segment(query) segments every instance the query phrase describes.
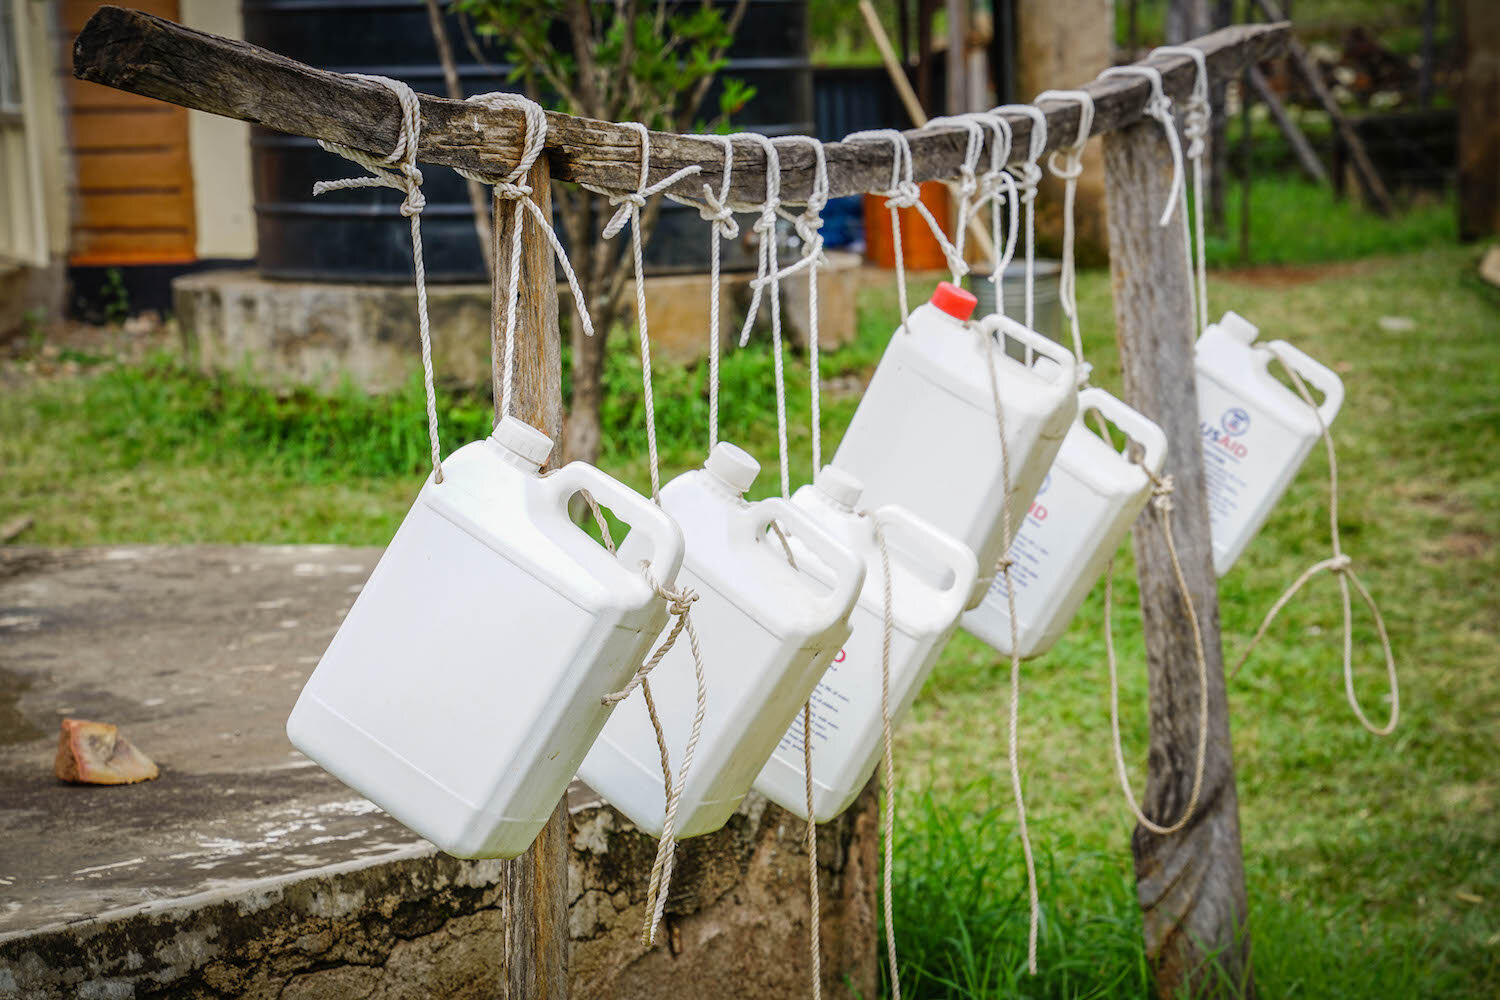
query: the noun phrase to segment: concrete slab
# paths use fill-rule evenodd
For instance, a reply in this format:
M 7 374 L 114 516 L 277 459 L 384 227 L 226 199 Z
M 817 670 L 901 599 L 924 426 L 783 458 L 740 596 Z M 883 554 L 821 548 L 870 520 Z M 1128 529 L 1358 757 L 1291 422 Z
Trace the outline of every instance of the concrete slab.
M 463 862 L 440 854 L 291 748 L 282 728 L 292 702 L 378 557 L 378 550 L 325 547 L 114 548 L 63 551 L 0 548 L 0 997 L 312 997 L 345 994 L 373 997 L 490 997 L 503 970 L 503 915 L 497 906 L 504 862 Z M 579 784 L 570 791 L 573 847 L 570 920 L 575 996 L 725 995 L 782 994 L 805 988 L 807 914 L 801 822 L 753 798 L 723 831 L 684 844 L 663 940 L 652 950 L 639 945 L 639 929 L 654 843 Z M 825 982 L 830 996 L 844 995 L 844 977 L 866 996 L 874 991 L 875 802 L 869 793 L 844 819 L 820 828 Z M 64 715 L 112 722 L 162 767 L 161 778 L 137 786 L 65 786 L 50 772 L 58 721 Z

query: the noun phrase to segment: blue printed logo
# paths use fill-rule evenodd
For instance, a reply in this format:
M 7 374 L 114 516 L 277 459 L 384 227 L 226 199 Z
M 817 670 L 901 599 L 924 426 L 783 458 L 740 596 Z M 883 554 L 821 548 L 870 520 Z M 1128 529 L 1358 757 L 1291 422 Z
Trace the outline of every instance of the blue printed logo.
M 1249 428 L 1251 421 L 1250 415 L 1245 409 L 1238 407 L 1232 407 L 1224 413 L 1221 419 L 1221 426 L 1228 435 L 1237 437 L 1243 435 Z

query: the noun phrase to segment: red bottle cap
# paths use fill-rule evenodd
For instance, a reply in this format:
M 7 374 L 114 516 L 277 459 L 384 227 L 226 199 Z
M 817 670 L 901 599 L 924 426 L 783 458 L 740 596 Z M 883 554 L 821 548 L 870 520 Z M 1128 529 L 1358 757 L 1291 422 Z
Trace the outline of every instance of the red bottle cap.
M 971 293 L 948 282 L 939 282 L 930 302 L 940 310 L 962 322 L 969 320 L 977 305 L 977 298 Z

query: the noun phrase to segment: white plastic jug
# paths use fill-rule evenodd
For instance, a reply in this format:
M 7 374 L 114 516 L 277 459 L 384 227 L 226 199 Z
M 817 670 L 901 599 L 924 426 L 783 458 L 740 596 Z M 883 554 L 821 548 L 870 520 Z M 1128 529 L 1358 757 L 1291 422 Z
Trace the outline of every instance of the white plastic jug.
M 866 568 L 861 595 L 850 617 L 852 632 L 812 693 L 813 773 L 813 811 L 816 822 L 829 821 L 850 806 L 870 777 L 881 755 L 881 670 L 884 623 L 884 572 L 871 518 L 855 513 L 863 490 L 857 479 L 830 465 L 820 472 L 814 485 L 801 487 L 791 501 L 863 560 Z M 905 715 L 952 633 L 974 587 L 978 567 L 969 547 L 898 505 L 887 505 L 873 512 L 884 532 L 891 570 L 893 621 L 888 691 L 893 725 Z M 807 819 L 802 718 L 799 711 L 755 782 L 756 790 L 801 818 Z M 806 549 L 794 533 L 789 540 L 800 562 Z
M 1320 424 L 1331 427 L 1344 399 L 1341 379 L 1331 370 L 1283 340 L 1256 345 L 1257 328 L 1234 312 L 1227 312 L 1217 324 L 1211 324 L 1198 339 L 1195 354 L 1196 377 L 1215 570 L 1220 577 L 1226 574 L 1259 530 L 1319 438 Z M 1274 353 L 1324 397 L 1315 413 L 1295 391 L 1280 382 L 1269 369 Z
M 729 819 L 787 728 L 850 633 L 849 616 L 864 579 L 864 563 L 798 507 L 778 497 L 749 503 L 742 498 L 760 469 L 754 458 L 730 443 L 717 444 L 702 469 L 680 475 L 662 489 L 662 505 L 682 528 L 687 547 L 678 583 L 699 593 L 690 613 L 700 637 L 706 675 L 706 711 L 699 740 L 677 812 L 676 836 L 683 838 L 715 831 Z M 633 696 L 619 705 L 578 772 L 580 777 L 645 832 L 661 834 L 665 794 L 659 747 L 642 697 Z M 651 690 L 672 762 L 674 782 L 695 713 L 696 687 L 690 648 L 685 636 L 676 643 L 650 676 Z M 767 532 L 773 520 L 798 537 L 827 570 L 820 576 L 804 560 L 793 568 L 778 538 Z M 633 549 L 630 535 L 620 549 L 625 559 Z
M 591 466 L 574 462 L 546 476 L 537 471 L 553 446 L 544 433 L 508 416 L 490 438 L 460 448 L 443 463 L 443 483 L 428 480 L 303 690 L 286 725 L 291 742 L 335 776 L 444 851 L 462 857 L 513 857 L 525 851 L 543 827 L 610 712 L 600 698 L 626 683 L 666 621 L 666 605 L 644 578 L 639 561 L 668 586 L 676 577 L 683 554 L 682 534 L 668 516 L 648 500 Z M 616 559 L 569 520 L 568 501 L 585 488 L 631 528 L 632 558 Z
M 912 311 L 906 332 L 893 335 L 832 462 L 864 483 L 864 500 L 869 506 L 900 505 L 967 544 L 977 557 L 981 585 L 971 597 L 971 605 L 981 601 L 1003 546 L 1002 513 L 1005 494 L 1000 446 L 988 369 L 991 353 L 980 338 L 987 333 L 995 338 L 993 354 L 1010 455 L 1013 523 L 1018 526 L 1069 428 L 1077 406 L 1073 357 L 1061 345 L 998 314 L 967 325 L 976 300 L 970 293 L 941 282 L 931 301 Z M 1010 356 L 1007 342 L 1023 349 L 1030 363 Z
M 1091 387 L 1078 392 L 1078 412 L 1049 472 L 1011 546 L 1012 574 L 1016 589 L 1017 647 L 1022 657 L 1034 657 L 1049 650 L 1067 627 L 1151 495 L 1151 481 L 1145 470 L 1159 476 L 1166 456 L 1166 438 L 1160 427 L 1103 389 Z M 1010 654 L 1012 641 L 1004 577 L 997 575 L 980 606 L 964 614 L 963 628 L 1003 653 Z M 1085 416 L 1095 411 L 1143 449 L 1140 464 L 1129 459 L 1085 424 Z

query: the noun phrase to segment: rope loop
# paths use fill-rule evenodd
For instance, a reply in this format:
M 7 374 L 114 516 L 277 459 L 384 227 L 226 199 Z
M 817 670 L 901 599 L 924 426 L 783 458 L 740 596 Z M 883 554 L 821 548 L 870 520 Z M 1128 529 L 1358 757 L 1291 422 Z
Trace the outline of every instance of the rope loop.
M 1163 227 L 1168 224 L 1182 194 L 1183 182 L 1182 150 L 1173 116 L 1171 99 L 1165 94 L 1161 71 L 1152 65 L 1137 63 L 1129 65 L 1110 67 L 1100 74 L 1101 78 L 1116 76 L 1139 76 L 1147 79 L 1152 89 L 1143 110 L 1146 115 L 1155 119 L 1161 124 L 1169 144 L 1173 165 L 1173 172 L 1167 201 L 1158 224 Z
M 961 260 L 967 261 L 964 249 L 971 216 L 981 205 L 977 199 L 980 189 L 977 169 L 984 142 L 984 127 L 977 117 L 971 114 L 931 118 L 923 128 L 951 125 L 964 128 L 967 132 L 964 159 L 960 166 L 960 179 L 957 185 L 958 207 L 956 223 L 955 254 Z
M 992 109 L 994 114 L 1015 112 L 1027 115 L 1032 120 L 1027 158 L 1014 171 L 1018 171 L 1018 190 L 1021 207 L 1025 210 L 1026 226 L 1024 297 L 1024 325 L 1034 330 L 1035 306 L 1034 286 L 1035 268 L 1035 201 L 1042 173 L 1038 162 L 1046 146 L 1047 136 L 1047 123 L 1045 114 L 1033 105 L 1009 104 Z M 1028 364 L 1032 354 L 1027 348 Z M 997 305 L 999 300 L 999 289 L 997 285 Z
M 1049 168 L 1055 176 L 1065 180 L 1075 180 L 1082 172 L 1082 153 L 1092 130 L 1092 125 L 1095 114 L 1095 107 L 1092 95 L 1083 90 L 1047 90 L 1036 96 L 1032 102 L 1038 105 L 1044 101 L 1073 101 L 1079 105 L 1079 121 L 1073 142 L 1052 152 L 1048 160 Z
M 416 165 L 421 125 L 420 103 L 412 89 L 401 81 L 377 75 L 350 74 L 356 78 L 376 83 L 393 92 L 400 108 L 400 126 L 397 143 L 390 154 L 382 158 L 340 144 L 319 140 L 320 146 L 365 168 L 370 176 L 316 182 L 312 190 L 315 197 L 331 191 L 370 187 L 388 187 L 405 193 L 400 212 L 410 223 L 427 422 L 434 483 L 441 484 L 444 480 L 441 464 L 437 410 L 420 220 L 426 201 L 421 189 L 423 175 Z
M 980 193 L 976 208 L 988 204 L 991 210 L 992 253 L 989 280 L 993 288 L 997 311 L 1004 314 L 1003 273 L 1013 259 L 1019 236 L 1020 208 L 1015 177 L 1005 168 L 1013 147 L 1013 131 L 1009 120 L 1003 115 L 991 112 L 974 112 L 969 115 L 992 130 L 989 167 L 980 175 Z M 1008 231 L 1002 235 L 1000 218 L 1002 206 L 1007 207 Z

